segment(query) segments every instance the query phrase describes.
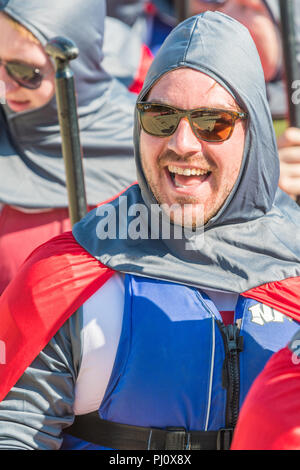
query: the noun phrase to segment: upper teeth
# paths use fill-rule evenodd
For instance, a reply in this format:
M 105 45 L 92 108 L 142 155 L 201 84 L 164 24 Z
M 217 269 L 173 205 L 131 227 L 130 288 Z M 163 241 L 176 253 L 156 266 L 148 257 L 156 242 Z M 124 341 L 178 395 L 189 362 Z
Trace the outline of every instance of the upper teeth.
M 186 176 L 195 175 L 199 176 L 208 173 L 208 171 L 194 168 L 185 168 L 185 169 L 171 165 L 169 165 L 168 168 L 169 172 L 184 175 Z

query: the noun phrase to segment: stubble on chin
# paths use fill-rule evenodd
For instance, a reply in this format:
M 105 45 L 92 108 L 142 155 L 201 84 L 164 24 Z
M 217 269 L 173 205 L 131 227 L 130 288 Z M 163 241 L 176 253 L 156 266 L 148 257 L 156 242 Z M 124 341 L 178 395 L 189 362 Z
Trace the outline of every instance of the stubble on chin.
M 147 163 L 147 160 L 141 156 L 141 160 L 143 171 L 149 187 L 151 190 L 159 206 L 167 205 L 170 207 L 174 205 L 178 205 L 182 207 L 176 212 L 171 211 L 168 215 L 172 224 L 184 225 L 181 222 L 185 220 L 184 211 L 186 206 L 190 205 L 194 206 L 189 209 L 190 213 L 197 214 L 192 217 L 192 223 L 189 225 L 193 230 L 208 223 L 210 219 L 216 215 L 225 203 L 233 188 L 235 181 L 231 182 L 227 181 L 221 184 L 216 182 L 214 184 L 210 201 L 204 201 L 199 198 L 191 196 L 180 196 L 170 203 L 168 195 L 164 191 L 164 182 L 160 172 L 164 166 L 164 162 L 165 158 L 170 157 L 166 154 L 162 154 L 159 159 L 158 169 L 156 178 L 153 178 L 153 171 Z M 211 163 L 209 168 L 213 171 L 217 171 Z M 191 220 L 191 217 L 187 217 L 186 220 Z M 239 170 L 236 168 L 237 176 Z M 199 225 L 199 220 L 201 221 Z
M 185 216 L 184 211 L 188 211 L 192 216 L 192 223 L 187 225 L 194 230 L 199 227 L 205 225 L 215 216 L 216 216 L 225 203 L 231 192 L 233 187 L 227 185 L 223 190 L 221 194 L 217 195 L 215 201 L 210 204 L 204 204 L 201 199 L 193 197 L 179 197 L 174 200 L 171 205 L 167 204 L 169 207 L 175 205 L 182 206 L 174 214 L 170 212 L 170 221 L 174 224 L 183 224 L 182 221 L 187 220 L 191 220 L 191 216 Z M 158 190 L 157 186 L 149 184 L 155 198 L 160 206 L 165 205 L 167 198 Z

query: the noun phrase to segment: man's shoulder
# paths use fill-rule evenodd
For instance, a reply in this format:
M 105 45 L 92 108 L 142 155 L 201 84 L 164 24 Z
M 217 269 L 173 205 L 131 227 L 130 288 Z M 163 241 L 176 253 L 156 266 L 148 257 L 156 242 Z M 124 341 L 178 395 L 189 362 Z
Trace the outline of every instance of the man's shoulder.
M 17 275 L 9 285 L 0 298 L 0 338 L 1 344 L 5 344 L 6 352 L 5 363 L 0 364 L 0 377 L 2 384 L 0 391 L 0 400 L 3 393 L 7 392 L 31 362 L 50 340 L 69 317 L 114 274 L 114 271 L 102 264 L 77 243 L 70 231 L 50 240 L 33 251 L 21 267 Z

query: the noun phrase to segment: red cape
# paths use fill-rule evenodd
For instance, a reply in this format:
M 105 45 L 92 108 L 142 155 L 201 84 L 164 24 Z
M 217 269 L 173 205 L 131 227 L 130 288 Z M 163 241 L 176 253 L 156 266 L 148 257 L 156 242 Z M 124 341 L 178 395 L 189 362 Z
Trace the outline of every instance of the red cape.
M 293 353 L 286 347 L 273 355 L 262 372 L 255 380 L 243 404 L 235 431 L 231 450 L 300 450 L 300 366 L 298 357 L 293 357 Z
M 0 401 L 4 398 L 25 370 L 68 318 L 100 287 L 113 275 L 114 271 L 104 266 L 81 247 L 75 240 L 71 232 L 56 237 L 37 248 L 23 264 L 17 275 L 0 297 L 0 344 L 2 353 L 0 362 Z
M 0 401 L 4 398 L 20 377 L 25 370 L 68 318 L 98 289 L 113 275 L 114 271 L 100 263 L 77 243 L 70 231 L 49 241 L 37 248 L 23 264 L 16 277 L 9 285 L 0 298 Z M 270 283 L 250 290 L 241 295 L 255 299 L 299 321 L 300 317 L 299 307 L 300 295 L 300 278 L 297 277 L 278 282 Z

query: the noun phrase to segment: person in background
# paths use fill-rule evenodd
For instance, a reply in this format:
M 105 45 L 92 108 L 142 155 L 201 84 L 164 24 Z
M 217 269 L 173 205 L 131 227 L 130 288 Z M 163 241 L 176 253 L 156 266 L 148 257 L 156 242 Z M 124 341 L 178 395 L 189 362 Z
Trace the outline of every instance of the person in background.
M 60 132 L 55 95 L 55 70 L 52 62 L 43 49 L 47 41 L 56 36 L 66 36 L 73 40 L 79 49 L 79 56 L 71 65 L 74 72 L 78 107 L 78 114 L 88 206 L 92 207 L 125 188 L 135 180 L 132 137 L 133 121 L 132 113 L 136 96 L 117 80 L 107 73 L 102 66 L 105 11 L 105 0 L 65 0 L 62 4 L 60 0 L 46 1 L 42 4 L 37 0 L 10 0 L 0 4 L 0 22 L 2 34 L 0 40 L 0 75 L 2 96 L 0 108 L 1 131 L 0 136 L 0 261 L 0 294 L 15 274 L 20 265 L 35 247 L 52 237 L 70 228 L 64 163 L 62 157 Z
M 145 3 L 146 29 L 147 32 L 146 41 L 154 56 L 157 53 L 163 41 L 177 24 L 177 19 L 175 13 L 173 0 L 153 0 Z
M 139 36 L 141 40 L 149 49 L 152 55 L 156 54 L 164 39 L 171 31 L 177 23 L 174 13 L 174 9 L 173 0 L 109 0 L 107 3 L 107 13 L 109 17 L 113 17 L 121 21 L 128 26 Z
M 148 3 L 147 0 L 107 0 L 107 16 L 116 18 L 123 22 L 129 26 L 134 27 L 144 15 L 145 11 L 145 4 Z
M 218 11 L 218 9 L 227 1 L 225 0 L 187 0 L 189 12 L 192 15 L 198 14 L 203 12 L 206 11 Z
M 138 93 L 141 89 L 148 69 L 153 59 L 153 55 L 148 45 L 146 44 L 144 35 L 139 31 L 144 29 L 140 23 L 144 11 L 143 6 L 144 2 L 140 0 L 129 1 L 112 1 L 107 2 L 107 15 L 105 18 L 105 29 L 103 49 L 104 58 L 102 64 L 103 68 L 111 75 L 115 77 L 129 89 L 132 93 Z

